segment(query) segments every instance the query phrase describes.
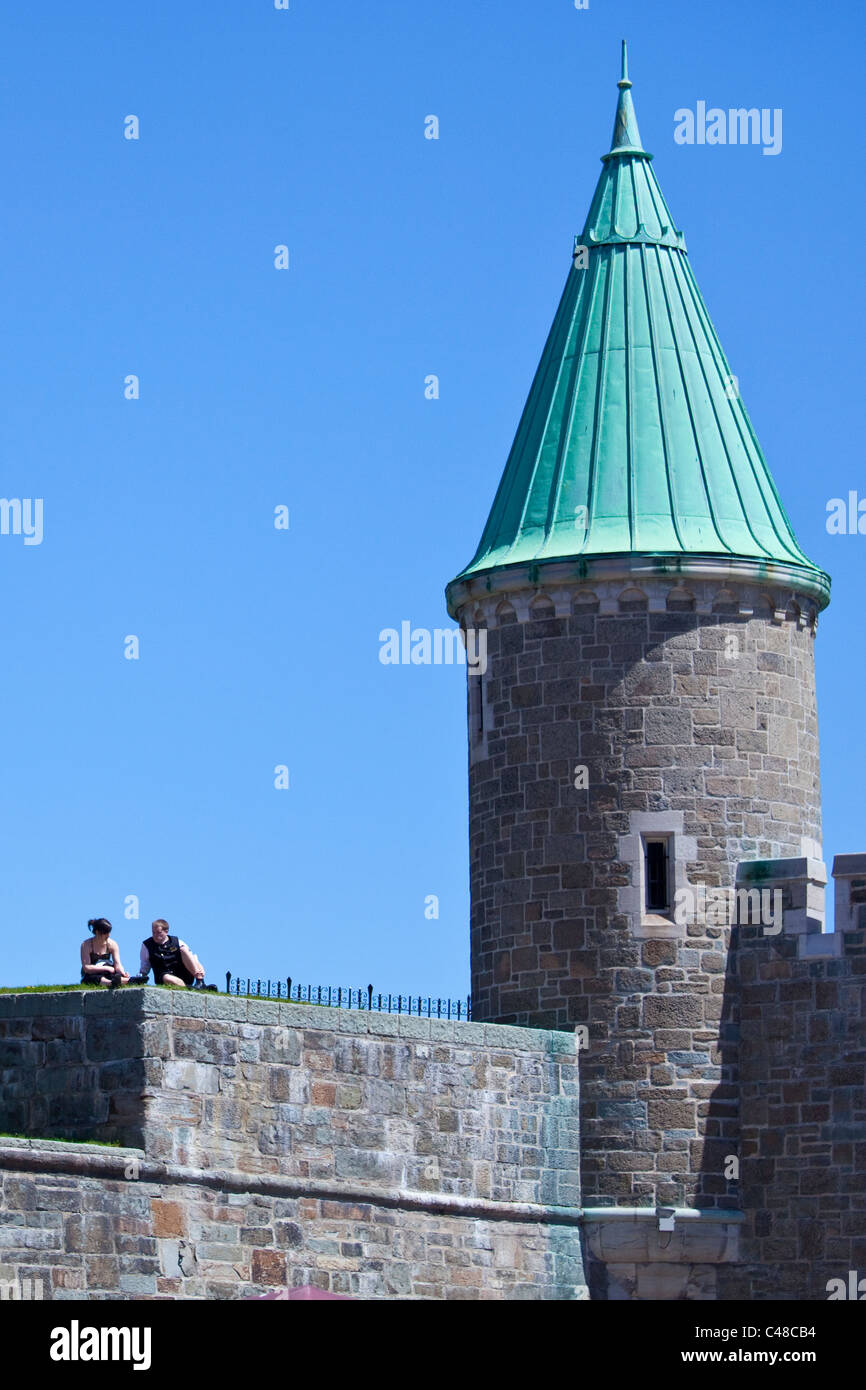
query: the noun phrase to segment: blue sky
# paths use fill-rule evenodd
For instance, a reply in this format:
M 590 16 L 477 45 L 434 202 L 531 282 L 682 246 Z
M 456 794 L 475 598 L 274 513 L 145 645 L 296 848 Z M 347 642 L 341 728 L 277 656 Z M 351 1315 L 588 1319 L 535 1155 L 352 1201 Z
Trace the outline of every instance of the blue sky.
M 828 536 L 827 500 L 865 489 L 861 352 L 863 181 L 852 177 L 849 65 L 864 37 L 861 5 L 601 3 L 577 12 L 571 0 L 294 0 L 286 13 L 267 0 L 150 0 L 146 6 L 52 3 L 8 9 L 2 21 L 3 331 L 0 425 L 1 495 L 45 500 L 42 544 L 0 535 L 5 745 L 0 803 L 2 984 L 73 979 L 87 917 L 108 915 L 129 967 L 154 915 L 166 916 L 218 979 L 224 971 L 455 997 L 468 991 L 468 880 L 464 670 L 380 664 L 381 628 L 447 626 L 443 586 L 473 555 L 611 137 L 621 36 L 627 37 L 639 126 L 801 545 L 835 580 L 817 644 L 826 855 L 866 849 L 859 734 L 864 674 L 861 603 L 866 536 Z M 673 111 L 698 103 L 783 109 L 783 151 L 675 144 Z M 124 400 L 124 377 L 140 377 L 140 400 Z M 274 530 L 274 507 L 290 508 L 289 531 Z M 140 921 L 124 921 L 124 899 L 139 897 Z M 140 140 L 123 139 L 127 115 L 139 116 Z M 277 244 L 289 246 L 290 269 L 273 268 Z M 140 660 L 124 659 L 126 636 L 140 638 Z M 423 138 L 427 115 L 439 116 L 440 139 Z M 441 397 L 425 400 L 424 378 L 437 374 Z M 278 764 L 289 766 L 289 790 L 273 787 Z M 439 920 L 424 917 L 428 894 L 439 896 Z

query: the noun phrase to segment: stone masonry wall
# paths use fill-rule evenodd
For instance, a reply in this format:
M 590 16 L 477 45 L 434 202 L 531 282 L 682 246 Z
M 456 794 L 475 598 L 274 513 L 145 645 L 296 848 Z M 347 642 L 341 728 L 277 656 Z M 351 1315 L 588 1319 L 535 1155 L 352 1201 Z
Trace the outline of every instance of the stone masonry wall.
M 813 648 L 815 611 L 805 600 L 744 584 L 724 590 L 718 582 L 663 577 L 628 587 L 607 582 L 591 591 L 576 584 L 551 598 L 529 593 L 462 609 L 463 625 L 488 625 L 483 701 L 469 697 L 484 726 L 470 728 L 470 821 L 472 993 L 475 1017 L 557 1028 L 587 1025 L 590 1049 L 582 1055 L 582 1185 L 587 1200 L 628 1205 L 727 1204 L 732 1189 L 702 1161 L 702 1146 L 711 1139 L 731 1148 L 736 1140 L 735 1096 L 719 1047 L 729 930 L 691 922 L 677 929 L 638 930 L 642 902 L 623 849 L 661 812 L 677 832 L 678 884 L 733 887 L 739 861 L 801 856 L 804 840 L 820 840 L 820 798 Z M 588 769 L 588 788 L 575 789 L 575 769 Z
M 48 1276 L 50 1288 L 110 1297 L 224 1297 L 308 1282 L 358 1297 L 475 1298 L 572 1298 L 584 1296 L 579 1230 L 577 1058 L 573 1036 L 480 1024 L 452 1023 L 148 988 L 129 991 L 0 996 L 0 1131 L 24 1133 L 28 1139 L 0 1139 L 0 1169 L 5 1170 L 0 1235 L 0 1266 Z M 125 1141 L 140 1150 L 131 1177 L 111 1150 L 69 1144 L 33 1145 L 32 1137 L 58 1138 Z
M 398 1204 L 303 1196 L 303 1185 L 265 1179 L 239 1185 L 205 1174 L 192 1175 L 148 1162 L 141 1150 L 106 1150 L 97 1146 L 0 1140 L 0 1285 L 51 1299 L 243 1298 L 305 1285 L 360 1299 L 559 1300 L 581 1297 L 582 1273 L 574 1229 L 525 1218 L 508 1220 L 463 1212 L 408 1210 Z
M 804 957 L 797 936 L 762 937 L 754 933 L 742 936 L 731 962 L 730 990 L 739 996 L 738 1054 L 741 1100 L 740 1193 L 747 1220 L 741 1236 L 739 1264 L 723 1269 L 718 1294 L 724 1299 L 827 1299 L 827 1281 L 840 1278 L 847 1286 L 849 1270 L 866 1280 L 866 929 L 861 928 L 810 941 L 827 952 L 825 958 Z

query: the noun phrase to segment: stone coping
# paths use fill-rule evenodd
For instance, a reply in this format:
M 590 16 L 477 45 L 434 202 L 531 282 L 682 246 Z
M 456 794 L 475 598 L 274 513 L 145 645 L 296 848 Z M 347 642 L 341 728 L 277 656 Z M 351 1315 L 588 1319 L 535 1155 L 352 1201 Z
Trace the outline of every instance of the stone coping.
M 97 1144 L 16 1139 L 0 1136 L 0 1171 L 66 1175 L 71 1177 L 124 1181 L 145 1187 L 194 1186 L 243 1195 L 262 1195 L 274 1198 L 305 1198 L 357 1206 L 367 1206 L 523 1224 L 573 1226 L 584 1220 L 581 1207 L 525 1202 L 508 1202 L 460 1194 L 363 1187 L 309 1178 L 222 1169 L 203 1169 L 163 1163 L 147 1158 L 143 1150 L 134 1148 L 115 1149 Z M 135 1178 L 128 1177 L 124 1170 L 132 1158 L 136 1159 Z
M 136 1181 L 144 1185 L 192 1185 L 253 1195 L 260 1194 L 276 1197 L 301 1197 L 359 1205 L 380 1206 L 534 1224 L 585 1225 L 594 1231 L 615 1222 L 632 1228 L 658 1222 L 658 1208 L 587 1208 L 523 1202 L 506 1202 L 454 1194 L 356 1187 L 308 1178 L 178 1166 L 149 1160 L 142 1149 L 57 1140 L 39 1140 L 0 1135 L 0 1170 L 24 1172 L 65 1173 L 76 1176 L 130 1181 L 124 1171 L 132 1157 L 136 1160 Z M 745 1219 L 743 1211 L 711 1208 L 674 1208 L 676 1221 L 694 1225 L 741 1225 Z
M 803 857 L 768 860 L 740 861 L 737 866 L 737 883 L 746 882 L 759 883 L 771 880 L 806 879 L 818 883 L 827 883 L 826 865 L 821 860 Z
M 0 1133 L 0 1170 L 3 1166 L 3 1159 L 7 1157 L 6 1150 L 12 1155 L 19 1151 L 32 1151 L 36 1153 L 55 1154 L 85 1154 L 100 1157 L 114 1157 L 127 1160 L 131 1157 L 143 1158 L 144 1150 L 134 1147 L 109 1145 L 90 1141 L 80 1141 L 31 1138 Z
M 832 869 L 833 878 L 866 877 L 866 853 L 850 853 L 848 854 L 839 854 L 834 857 Z
M 0 994 L 0 1019 L 46 1016 L 124 1016 L 138 1020 L 167 1015 L 180 1018 L 208 1018 L 217 1020 L 426 1041 L 440 1041 L 548 1054 L 575 1054 L 578 1048 L 575 1033 L 501 1024 L 428 1018 L 239 996 L 218 995 L 205 992 L 161 989 L 153 986 L 133 986 L 126 989 Z

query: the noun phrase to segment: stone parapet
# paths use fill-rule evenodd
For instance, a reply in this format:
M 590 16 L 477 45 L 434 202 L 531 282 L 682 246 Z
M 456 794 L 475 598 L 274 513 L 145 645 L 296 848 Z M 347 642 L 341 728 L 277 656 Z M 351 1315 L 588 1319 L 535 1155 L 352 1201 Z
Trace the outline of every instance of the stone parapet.
M 866 853 L 854 854 L 835 855 L 832 872 L 835 884 L 835 931 L 842 932 L 866 928 Z
M 0 996 L 0 1130 L 53 1139 L 51 1143 L 0 1137 L 4 1189 L 0 1209 L 0 1253 L 29 1277 L 47 1273 L 56 1297 L 243 1297 L 265 1288 L 305 1282 L 357 1297 L 570 1299 L 584 1296 L 579 1230 L 578 1056 L 574 1034 L 372 1013 L 153 988 Z M 122 1152 L 83 1143 L 58 1143 L 58 1137 L 125 1143 Z M 120 1258 L 135 1245 L 136 1263 Z
M 747 894 L 781 894 L 782 923 L 769 923 L 770 932 L 780 927 L 787 935 L 807 936 L 826 932 L 826 906 L 825 901 L 827 878 L 826 866 L 821 860 L 804 857 L 793 857 L 784 859 L 741 862 L 737 867 L 736 887 Z M 764 923 L 761 928 L 769 935 L 768 924 Z

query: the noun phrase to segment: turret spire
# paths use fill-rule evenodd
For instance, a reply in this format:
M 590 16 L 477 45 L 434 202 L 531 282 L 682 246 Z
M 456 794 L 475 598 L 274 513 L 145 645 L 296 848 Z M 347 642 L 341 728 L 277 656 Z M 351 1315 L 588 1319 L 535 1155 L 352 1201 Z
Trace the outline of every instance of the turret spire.
M 617 84 L 621 88 L 632 85 L 628 79 L 627 60 L 627 47 L 626 40 L 623 38 L 621 46 L 621 63 L 622 69 L 620 82 Z
M 647 154 L 643 151 L 630 89 L 632 84 L 628 77 L 626 40 L 622 40 L 622 75 L 617 85 L 620 93 L 617 108 L 611 146 L 608 156 L 624 154 Z
M 584 567 L 605 557 L 649 557 L 682 570 L 690 561 L 711 556 L 761 573 L 781 565 L 824 605 L 829 599 L 829 578 L 808 560 L 796 540 L 688 262 L 684 240 L 665 202 L 650 155 L 642 149 L 632 102 L 624 43 L 616 126 L 558 309 L 477 554 L 455 583 L 484 577 L 504 568 L 571 561 Z

